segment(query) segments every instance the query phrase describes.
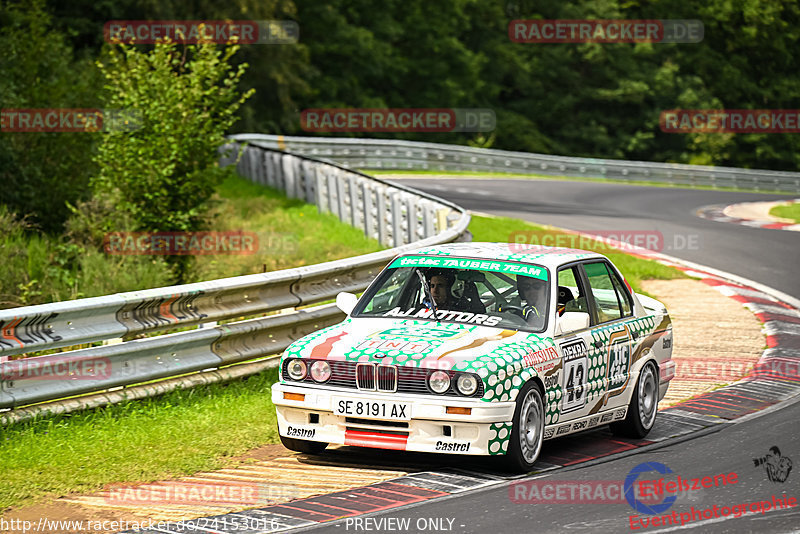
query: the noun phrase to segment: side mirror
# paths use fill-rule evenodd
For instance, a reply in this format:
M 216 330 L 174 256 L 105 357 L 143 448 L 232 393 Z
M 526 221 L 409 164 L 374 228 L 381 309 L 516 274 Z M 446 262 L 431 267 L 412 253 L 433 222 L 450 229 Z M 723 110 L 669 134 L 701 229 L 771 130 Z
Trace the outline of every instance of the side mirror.
M 583 312 L 566 312 L 558 318 L 555 330 L 555 335 L 559 335 L 588 328 L 590 324 L 590 317 L 589 313 Z
M 336 298 L 336 306 L 347 315 L 350 315 L 356 304 L 358 300 L 357 296 L 351 293 L 345 292 L 340 292 Z

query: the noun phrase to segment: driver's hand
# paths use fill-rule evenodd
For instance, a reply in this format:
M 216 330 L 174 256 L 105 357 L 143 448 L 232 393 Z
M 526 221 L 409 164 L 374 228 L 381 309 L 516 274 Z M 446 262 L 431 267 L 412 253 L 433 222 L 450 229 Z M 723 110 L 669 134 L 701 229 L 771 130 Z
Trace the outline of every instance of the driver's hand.
M 536 307 L 531 305 L 526 305 L 523 309 L 523 317 L 525 320 L 530 322 L 533 319 L 541 316 L 541 315 Z

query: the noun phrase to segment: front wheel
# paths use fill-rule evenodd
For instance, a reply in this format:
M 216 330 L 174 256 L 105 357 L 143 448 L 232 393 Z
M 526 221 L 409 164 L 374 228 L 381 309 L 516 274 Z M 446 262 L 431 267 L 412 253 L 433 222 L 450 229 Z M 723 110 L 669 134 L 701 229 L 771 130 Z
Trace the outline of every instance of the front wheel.
M 622 421 L 610 424 L 610 429 L 615 435 L 638 439 L 646 436 L 653 427 L 656 418 L 659 392 L 657 372 L 654 364 L 651 360 L 645 364 L 640 373 L 637 385 L 629 405 L 626 418 Z
M 323 442 L 316 442 L 280 436 L 281 443 L 287 448 L 293 451 L 309 454 L 318 454 L 325 450 L 328 444 Z
M 509 445 L 505 457 L 505 466 L 511 470 L 518 472 L 527 472 L 532 470 L 541 450 L 543 437 L 545 412 L 542 394 L 536 383 L 528 382 L 522 389 L 517 399 Z

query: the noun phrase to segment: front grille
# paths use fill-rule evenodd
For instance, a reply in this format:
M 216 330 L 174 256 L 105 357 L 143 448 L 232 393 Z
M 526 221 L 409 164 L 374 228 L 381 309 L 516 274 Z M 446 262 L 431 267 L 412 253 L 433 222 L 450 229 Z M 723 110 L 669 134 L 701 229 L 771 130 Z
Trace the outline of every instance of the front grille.
M 356 374 L 357 388 L 361 390 L 372 391 L 376 390 L 375 379 L 375 365 L 370 363 L 358 363 L 356 366 Z
M 447 392 L 440 395 L 433 393 L 428 386 L 428 377 L 435 369 L 375 364 L 371 362 L 355 362 L 331 360 L 327 360 L 331 367 L 332 375 L 325 385 L 369 391 L 406 393 L 458 397 L 465 398 L 455 390 L 457 371 L 447 371 L 451 378 L 451 385 Z M 478 378 L 478 390 L 470 398 L 481 398 L 484 393 L 483 381 Z M 282 363 L 282 376 L 286 381 L 295 382 L 288 377 L 286 370 L 290 358 L 286 358 Z M 318 384 L 311 377 L 307 376 L 301 383 Z M 310 365 L 314 360 L 306 359 L 306 363 Z
M 377 365 L 377 387 L 378 391 L 387 392 L 395 392 L 397 389 L 397 369 L 395 366 Z
M 397 367 L 389 365 L 379 365 L 372 363 L 358 363 L 356 366 L 356 384 L 358 389 L 366 391 L 395 392 L 397 389 Z
M 345 420 L 346 423 L 366 425 L 381 426 L 401 428 L 408 428 L 409 426 L 408 422 L 385 420 L 377 420 L 346 417 Z

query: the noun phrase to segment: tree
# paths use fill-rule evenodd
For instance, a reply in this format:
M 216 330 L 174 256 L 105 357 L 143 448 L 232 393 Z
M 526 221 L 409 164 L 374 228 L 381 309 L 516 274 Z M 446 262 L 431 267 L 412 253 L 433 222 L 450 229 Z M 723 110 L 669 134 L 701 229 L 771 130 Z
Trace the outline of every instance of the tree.
M 97 108 L 98 73 L 90 61 L 76 58 L 64 35 L 54 29 L 41 0 L 22 4 L 7 2 L 0 3 L 0 81 L 0 109 L 37 108 Z M 59 233 L 69 214 L 66 202 L 75 202 L 86 197 L 89 179 L 92 172 L 92 152 L 99 133 L 24 133 L 2 132 L 0 138 L 0 204 L 6 204 L 10 210 L 22 216 L 34 226 L 51 233 Z
M 230 61 L 239 46 L 218 47 L 212 44 L 178 46 L 173 43 L 159 43 L 147 53 L 134 45 L 112 45 L 99 66 L 105 78 L 106 108 L 126 110 L 135 114 L 133 129 L 105 134 L 95 159 L 101 171 L 91 180 L 94 194 L 130 216 L 135 227 L 117 230 L 158 231 L 195 231 L 203 228 L 207 203 L 218 180 L 218 148 L 225 143 L 225 133 L 236 120 L 236 112 L 253 91 L 240 93 L 236 86 L 248 65 L 231 66 Z M 177 283 L 183 281 L 189 261 L 187 256 L 171 256 Z

